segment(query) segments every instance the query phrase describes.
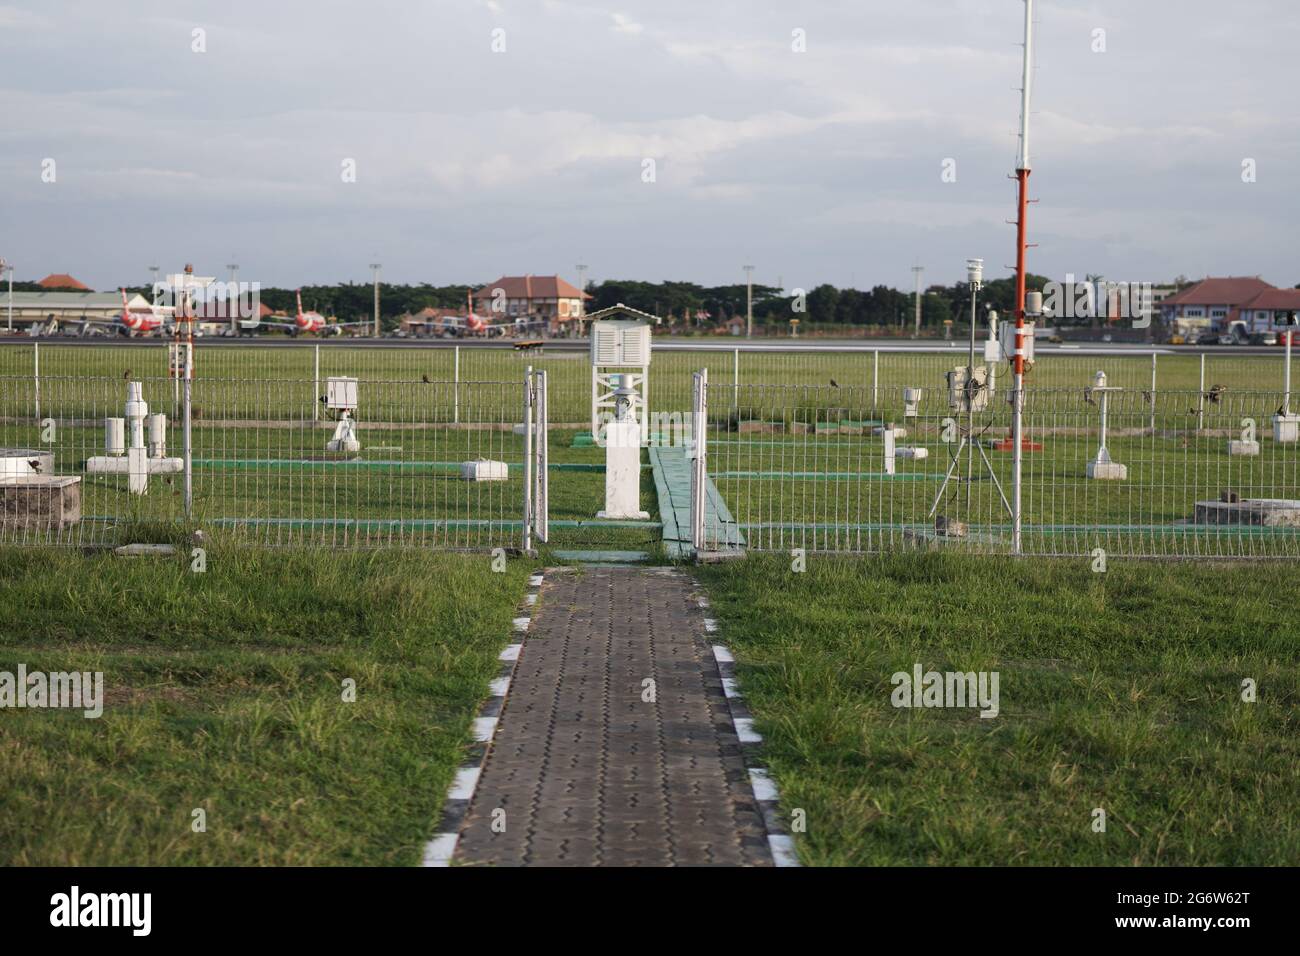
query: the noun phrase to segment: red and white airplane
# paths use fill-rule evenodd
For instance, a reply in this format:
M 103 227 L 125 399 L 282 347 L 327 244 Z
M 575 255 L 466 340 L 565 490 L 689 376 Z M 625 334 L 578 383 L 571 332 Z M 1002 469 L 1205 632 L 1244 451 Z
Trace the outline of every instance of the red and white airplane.
M 297 308 L 297 312 L 293 322 L 279 322 L 262 320 L 259 324 L 284 329 L 291 335 L 303 333 L 313 333 L 341 335 L 344 329 L 350 327 L 364 327 L 372 325 L 369 321 L 357 321 L 341 323 L 335 322 L 328 322 L 324 316 L 315 311 L 304 312 L 301 299 L 301 290 L 295 290 Z
M 550 323 L 544 318 L 518 317 L 511 322 L 494 323 L 491 319 L 480 316 L 474 312 L 472 298 L 468 298 L 466 317 L 450 316 L 444 318 L 439 322 L 442 330 L 456 336 L 481 335 L 485 337 L 504 336 L 511 334 L 526 334 L 531 328 L 544 328 Z
M 122 311 L 118 319 L 125 334 L 149 334 L 163 327 L 167 322 L 166 313 L 151 306 L 148 311 L 134 311 L 129 307 L 127 295 L 124 289 L 120 289 L 122 300 Z

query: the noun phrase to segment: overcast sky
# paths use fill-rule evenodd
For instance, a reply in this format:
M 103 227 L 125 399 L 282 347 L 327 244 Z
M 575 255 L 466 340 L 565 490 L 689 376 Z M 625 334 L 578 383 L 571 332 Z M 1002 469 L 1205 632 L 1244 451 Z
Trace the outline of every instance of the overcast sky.
M 225 262 L 240 262 L 240 278 L 280 286 L 368 279 L 368 262 L 382 261 L 386 281 L 452 283 L 527 272 L 575 277 L 574 263 L 589 263 L 589 277 L 738 283 L 750 262 L 760 283 L 912 286 L 911 266 L 925 265 L 927 281 L 956 282 L 968 256 L 983 256 L 993 277 L 1014 261 L 1014 189 L 1022 0 L 808 0 L 758 3 L 733 0 L 364 0 L 266 0 L 87 2 L 0 3 L 0 255 L 15 261 L 19 280 L 68 271 L 96 288 L 148 281 L 148 264 L 225 276 Z M 1300 284 L 1296 49 L 1300 49 L 1300 5 L 1293 0 L 1040 0 L 1034 115 L 1030 269 L 1040 274 L 1101 273 L 1116 281 L 1164 281 L 1177 275 L 1258 274 L 1277 284 Z M 956 183 L 942 181 L 944 160 L 956 160 Z M 1257 182 L 1243 183 L 1244 160 L 1256 161 Z M 41 181 L 44 160 L 54 159 L 54 183 Z M 646 158 L 655 160 L 655 182 L 643 182 Z M 356 182 L 344 182 L 345 160 L 355 161 Z

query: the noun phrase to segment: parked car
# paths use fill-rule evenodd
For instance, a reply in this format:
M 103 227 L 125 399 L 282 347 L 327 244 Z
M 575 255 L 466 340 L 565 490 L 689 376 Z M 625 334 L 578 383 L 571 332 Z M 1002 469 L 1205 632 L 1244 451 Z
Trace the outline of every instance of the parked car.
M 1267 346 L 1273 346 L 1278 344 L 1278 336 L 1276 332 L 1272 331 L 1261 331 L 1251 335 L 1249 340 L 1251 345 Z

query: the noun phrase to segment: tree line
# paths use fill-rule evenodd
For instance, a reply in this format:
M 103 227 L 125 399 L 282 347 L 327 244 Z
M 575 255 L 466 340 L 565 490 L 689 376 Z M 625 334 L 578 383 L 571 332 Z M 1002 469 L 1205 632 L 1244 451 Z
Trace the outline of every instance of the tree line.
M 804 326 L 877 328 L 882 331 L 913 327 L 915 293 L 878 285 L 866 290 L 823 284 L 807 290 L 785 289 L 755 284 L 752 293 L 755 326 L 787 332 L 790 319 L 799 319 Z M 662 318 L 666 325 L 684 330 L 712 327 L 746 315 L 746 286 L 742 283 L 714 286 L 679 281 L 649 282 L 621 278 L 587 284 L 589 313 L 621 303 Z M 388 329 L 396 326 L 400 318 L 428 307 L 462 309 L 473 286 L 380 283 L 381 323 Z M 373 286 L 365 281 L 301 287 L 304 308 L 343 320 L 365 319 L 373 316 Z M 949 286 L 929 285 L 922 294 L 922 326 L 929 330 L 941 329 L 945 319 L 964 326 L 969 316 L 969 288 L 964 282 Z M 980 296 L 982 321 L 985 304 L 1010 317 L 1014 295 L 1014 277 L 986 281 Z M 292 313 L 296 307 L 293 288 L 261 287 L 260 301 L 274 311 Z M 14 282 L 14 291 L 43 291 L 36 283 Z M 1028 288 L 1041 290 L 1048 279 L 1030 275 Z M 149 286 L 132 286 L 126 290 L 150 297 Z

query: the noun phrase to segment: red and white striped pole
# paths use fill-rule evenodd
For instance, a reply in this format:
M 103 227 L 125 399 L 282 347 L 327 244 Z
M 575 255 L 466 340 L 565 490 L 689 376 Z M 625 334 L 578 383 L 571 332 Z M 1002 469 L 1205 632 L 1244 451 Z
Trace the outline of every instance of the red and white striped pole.
M 1016 172 L 1018 187 L 1017 242 L 1015 300 L 1015 328 L 1013 362 L 1014 379 L 1012 436 L 1013 468 L 1012 484 L 1013 488 L 1013 553 L 1020 554 L 1022 522 L 1021 491 L 1024 442 L 1023 428 L 1024 382 L 1024 332 L 1026 313 L 1027 190 L 1030 172 L 1029 125 L 1031 99 L 1032 59 L 1033 0 L 1025 0 L 1024 53 L 1019 161 Z

